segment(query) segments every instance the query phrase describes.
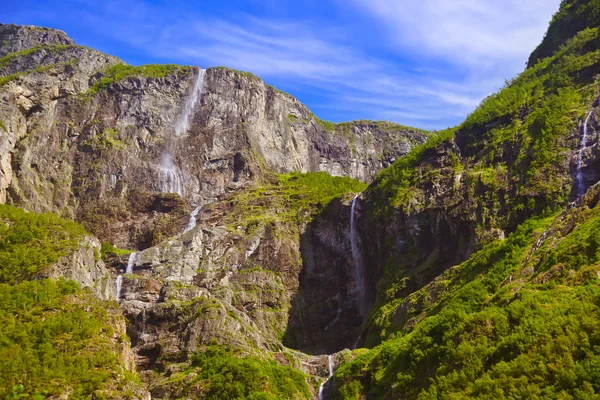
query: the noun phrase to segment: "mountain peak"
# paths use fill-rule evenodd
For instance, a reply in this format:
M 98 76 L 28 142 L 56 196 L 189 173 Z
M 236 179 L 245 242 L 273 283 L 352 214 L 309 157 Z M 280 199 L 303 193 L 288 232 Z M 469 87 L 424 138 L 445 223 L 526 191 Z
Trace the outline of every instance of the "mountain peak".
M 50 44 L 66 44 L 71 45 L 75 44 L 73 40 L 67 36 L 65 32 L 56 29 L 34 26 L 24 26 L 12 24 L 0 24 L 0 58 L 10 53 L 25 50 L 36 46 Z

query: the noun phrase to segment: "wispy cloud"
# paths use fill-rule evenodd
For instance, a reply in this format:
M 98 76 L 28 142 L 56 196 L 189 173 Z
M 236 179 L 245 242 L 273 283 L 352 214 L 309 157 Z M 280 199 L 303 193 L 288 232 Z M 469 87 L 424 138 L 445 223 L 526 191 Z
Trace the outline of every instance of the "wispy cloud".
M 558 10 L 560 0 L 504 0 L 500 1 L 484 0 L 430 0 L 410 1 L 388 0 L 350 0 L 360 11 L 366 11 L 378 19 L 386 28 L 393 41 L 401 50 L 411 49 L 427 56 L 439 56 L 458 64 L 467 64 L 475 68 L 479 65 L 504 67 L 517 62 L 522 64 L 533 49 L 539 44 L 547 27 L 552 13 Z

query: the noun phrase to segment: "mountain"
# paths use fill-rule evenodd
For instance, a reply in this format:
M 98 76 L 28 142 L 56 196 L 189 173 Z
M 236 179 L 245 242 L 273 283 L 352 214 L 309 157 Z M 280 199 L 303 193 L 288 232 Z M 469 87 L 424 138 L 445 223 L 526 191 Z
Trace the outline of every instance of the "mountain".
M 252 75 L 220 67 L 204 70 L 173 65 L 128 66 L 116 58 L 74 44 L 62 31 L 0 24 L 0 186 L 1 192 L 0 261 L 0 356 L 11 361 L 0 366 L 0 396 L 67 398 L 237 398 L 262 399 L 595 398 L 600 392 L 600 286 L 598 152 L 600 48 L 599 0 L 565 0 L 551 23 L 544 41 L 534 52 L 525 71 L 487 99 L 457 128 L 431 133 L 384 122 L 359 121 L 335 125 L 318 119 L 302 104 Z

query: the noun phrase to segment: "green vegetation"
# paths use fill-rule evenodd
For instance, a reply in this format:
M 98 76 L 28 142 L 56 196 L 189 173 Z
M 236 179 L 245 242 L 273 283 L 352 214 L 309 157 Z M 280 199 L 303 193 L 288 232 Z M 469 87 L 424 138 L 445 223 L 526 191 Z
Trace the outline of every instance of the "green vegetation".
M 49 65 L 45 65 L 37 67 L 33 69 L 15 73 L 10 75 L 0 77 L 0 87 L 1 87 L 14 80 L 21 77 L 29 75 L 35 73 L 43 73 L 51 70 L 57 68 L 65 67 L 69 65 L 74 65 L 76 61 L 70 61 L 68 62 L 63 62 L 55 64 Z
M 297 118 L 294 114 L 288 114 L 288 119 L 292 122 L 296 122 Z
M 292 399 L 311 399 L 311 394 L 304 374 L 290 367 L 280 366 L 273 362 L 254 357 L 241 357 L 236 355 L 233 350 L 211 345 L 203 352 L 192 356 L 192 368 L 182 374 L 178 374 L 171 378 L 171 384 L 180 387 L 179 396 L 201 398 L 209 400 L 232 399 L 265 400 Z
M 407 205 L 413 196 L 414 191 L 418 190 L 418 185 L 420 178 L 416 173 L 417 168 L 423 161 L 427 153 L 454 136 L 456 128 L 451 128 L 447 130 L 431 133 L 428 141 L 422 145 L 416 146 L 405 156 L 397 160 L 391 167 L 384 170 L 379 173 L 375 180 L 371 190 L 375 191 L 377 204 L 380 210 L 387 210 L 391 206 Z
M 94 151 L 102 151 L 112 149 L 121 150 L 125 150 L 125 143 L 122 141 L 116 138 L 119 134 L 118 130 L 115 128 L 105 128 L 102 133 L 93 136 L 84 142 L 79 146 L 83 149 L 90 149 Z
M 440 174 L 438 181 L 454 179 L 457 174 L 466 170 L 470 176 L 468 191 L 473 192 L 479 181 L 480 171 L 488 171 L 487 182 L 503 182 L 501 187 L 511 195 L 506 200 L 511 213 L 503 218 L 507 221 L 514 221 L 524 208 L 530 213 L 554 208 L 565 203 L 569 196 L 572 186 L 570 171 L 566 169 L 564 160 L 570 153 L 572 133 L 576 130 L 578 121 L 584 117 L 593 99 L 594 89 L 590 73 L 584 71 L 598 67 L 600 60 L 600 28 L 583 30 L 552 56 L 541 61 L 507 84 L 505 88 L 484 100 L 481 104 L 456 130 L 455 135 L 449 130 L 433 134 L 429 142 L 413 150 L 407 157 L 400 159 L 390 168 L 380 174 L 371 190 L 377 198 L 379 211 L 385 211 L 389 206 L 388 199 L 392 199 L 391 206 L 404 208 L 420 203 L 419 196 L 423 191 L 422 183 L 432 181 L 424 178 L 433 173 Z M 453 149 L 450 141 L 453 137 L 465 147 L 461 158 L 456 154 L 448 154 L 457 161 L 433 172 L 433 167 L 421 161 L 427 150 L 443 144 L 449 149 Z M 480 207 L 499 210 L 497 195 L 486 195 L 480 201 Z
M 244 77 L 253 78 L 262 81 L 262 79 L 261 79 L 255 75 L 249 72 L 242 71 L 230 68 L 223 66 L 217 66 L 219 67 L 214 67 L 214 69 L 222 71 L 227 71 L 232 72 L 240 76 Z
M 335 198 L 341 197 L 350 193 L 358 193 L 366 189 L 367 185 L 361 182 L 345 177 L 334 177 L 324 172 L 302 174 L 298 173 L 279 175 L 275 183 L 247 190 L 235 196 L 233 200 L 237 206 L 226 217 L 225 222 L 235 227 L 242 223 L 245 227 L 255 226 L 262 223 L 278 221 L 288 222 L 295 221 L 299 223 L 306 222 L 319 213 Z
M 108 242 L 103 242 L 101 245 L 101 258 L 105 260 L 105 256 L 109 254 L 113 254 L 117 256 L 121 256 L 126 255 L 133 253 L 133 250 L 123 249 L 116 248 L 115 246 Z
M 542 43 L 535 50 L 530 57 L 528 65 L 533 66 L 541 59 L 548 57 L 561 46 L 585 27 L 597 27 L 600 23 L 600 1 L 596 0 L 562 0 L 560 9 L 554 16 Z
M 600 393 L 599 373 L 600 361 L 600 279 L 598 275 L 600 258 L 597 247 L 600 237 L 600 208 L 596 206 L 584 216 L 584 223 L 562 238 L 559 232 L 568 224 L 564 218 L 527 221 L 507 239 L 494 242 L 472 256 L 467 262 L 443 275 L 434 282 L 402 301 L 409 308 L 405 322 L 412 320 L 419 322 L 412 331 L 393 324 L 391 317 L 398 303 L 379 315 L 388 325 L 384 342 L 336 371 L 337 399 L 358 399 L 359 394 L 367 391 L 379 398 L 433 399 L 438 398 L 591 398 Z M 535 243 L 551 221 L 556 239 L 548 238 L 541 248 L 536 250 Z M 529 272 L 532 262 L 538 265 L 535 273 Z M 528 258 L 535 249 L 535 257 Z M 435 292 L 433 299 L 428 295 Z
M 59 53 L 72 48 L 76 47 L 75 45 L 57 44 L 50 44 L 48 45 L 42 45 L 36 46 L 17 52 L 10 53 L 0 59 L 0 69 L 4 68 L 8 66 L 15 60 L 19 58 L 25 57 L 39 52 L 54 53 Z
M 6 126 L 5 125 L 1 119 L 0 121 L 0 129 L 1 129 L 6 132 L 7 130 Z
M 124 64 L 117 64 L 108 68 L 103 74 L 102 78 L 95 83 L 85 94 L 87 96 L 92 96 L 105 89 L 115 82 L 134 76 L 144 76 L 144 77 L 156 79 L 175 74 L 182 73 L 186 74 L 191 71 L 191 67 L 172 64 L 151 64 L 139 66 L 135 66 Z
M 89 293 L 82 292 L 74 282 L 44 280 L 29 282 L 23 282 L 16 285 L 0 284 L 0 382 L 0 398 L 24 398 L 42 399 L 52 395 L 57 396 L 70 391 L 69 398 L 90 398 L 94 391 L 108 387 L 128 397 L 128 383 L 135 385 L 136 378 L 126 370 L 123 376 L 118 358 L 120 344 L 112 342 L 114 321 L 110 314 L 117 314 L 116 305 L 108 306 Z
M 0 205 L 0 282 L 14 284 L 37 276 L 61 257 L 66 255 L 75 250 L 78 246 L 82 237 L 86 233 L 83 227 L 71 221 L 60 218 L 53 214 L 43 214 L 29 213 L 17 208 L 6 205 Z

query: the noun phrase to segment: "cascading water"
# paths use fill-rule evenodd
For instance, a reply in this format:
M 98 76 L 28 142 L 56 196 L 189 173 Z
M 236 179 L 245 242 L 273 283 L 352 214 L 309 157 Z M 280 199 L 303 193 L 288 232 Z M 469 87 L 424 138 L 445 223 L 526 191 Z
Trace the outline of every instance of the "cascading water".
M 119 301 L 121 296 L 122 287 L 123 279 L 123 275 L 119 275 L 116 279 L 116 300 Z M 136 254 L 134 251 L 133 253 L 131 253 L 129 258 L 125 273 L 128 274 L 132 274 L 133 272 L 133 267 L 135 262 Z
M 126 273 L 128 274 L 132 274 L 133 272 L 133 268 L 135 261 L 136 257 L 136 253 L 134 252 L 132 253 L 131 253 L 129 258 L 128 260 L 128 264 L 126 269 Z
M 167 152 L 162 155 L 161 170 L 162 192 L 169 193 L 176 193 L 183 197 L 183 188 L 180 169 L 174 164 L 171 154 Z
M 119 275 L 116 280 L 116 300 L 119 301 L 120 299 L 122 285 L 123 277 L 122 275 Z
M 184 233 L 185 233 L 195 228 L 197 221 L 197 216 L 201 208 L 202 207 L 196 207 L 198 208 L 194 209 L 190 215 L 190 219 L 184 231 Z
M 587 116 L 584 123 L 583 134 L 578 155 L 577 166 L 577 181 L 578 185 L 577 190 L 577 196 L 580 197 L 585 193 L 585 188 L 583 180 L 583 175 L 581 167 L 582 165 L 583 154 L 587 146 L 587 141 L 588 127 L 589 121 L 592 115 L 593 111 L 591 111 Z
M 163 153 L 161 161 L 160 177 L 161 183 L 161 191 L 168 193 L 176 193 L 183 197 L 184 194 L 184 185 L 181 171 L 174 161 L 173 152 L 173 146 L 171 141 L 169 141 Z M 197 104 L 201 99 L 204 83 L 205 70 L 199 69 L 193 84 L 192 89 L 184 104 L 180 114 L 175 124 L 175 136 L 178 137 L 186 133 L 189 129 L 191 124 L 194 111 Z
M 327 380 L 326 380 L 320 385 L 318 394 L 318 398 L 319 400 L 323 400 L 325 399 L 325 395 L 324 390 L 327 383 L 330 380 L 334 373 L 334 369 L 333 356 L 329 355 L 328 357 L 328 361 L 329 375 Z
M 365 283 L 362 269 L 361 256 L 358 239 L 356 232 L 355 221 L 355 208 L 359 197 L 357 194 L 352 201 L 350 221 L 350 234 L 352 254 L 354 265 L 356 285 L 359 301 L 359 311 L 362 317 L 364 317 L 365 310 L 363 308 L 363 302 L 365 291 Z
M 191 122 L 191 118 L 197 102 L 201 99 L 204 83 L 205 70 L 201 69 L 200 68 L 194 82 L 191 93 L 186 100 L 181 113 L 176 123 L 175 130 L 176 136 L 180 136 L 188 130 Z

